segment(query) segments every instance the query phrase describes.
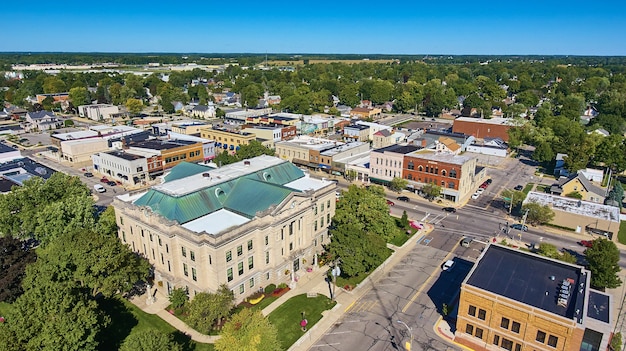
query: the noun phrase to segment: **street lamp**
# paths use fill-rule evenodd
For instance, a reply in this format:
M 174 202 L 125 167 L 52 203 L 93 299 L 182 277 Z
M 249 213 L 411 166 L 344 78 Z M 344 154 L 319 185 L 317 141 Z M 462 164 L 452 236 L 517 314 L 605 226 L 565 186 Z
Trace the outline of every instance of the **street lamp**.
M 400 320 L 397 320 L 397 323 L 399 323 L 405 326 L 409 332 L 410 337 L 410 341 L 405 344 L 405 347 L 407 351 L 409 351 L 411 350 L 412 340 L 413 340 L 412 333 L 412 329 L 404 322 Z

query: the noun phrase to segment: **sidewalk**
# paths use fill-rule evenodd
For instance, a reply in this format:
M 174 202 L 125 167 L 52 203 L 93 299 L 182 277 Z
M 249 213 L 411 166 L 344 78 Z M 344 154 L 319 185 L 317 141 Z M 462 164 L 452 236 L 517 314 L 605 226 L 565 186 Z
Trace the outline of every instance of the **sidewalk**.
M 311 328 L 297 341 L 287 350 L 292 351 L 302 351 L 310 349 L 344 314 L 350 307 L 372 288 L 378 280 L 382 278 L 412 250 L 415 244 L 417 238 L 428 233 L 433 230 L 433 226 L 425 223 L 425 227 L 419 231 L 401 247 L 393 247 L 395 251 L 389 258 L 352 291 L 346 291 L 338 287 L 336 291 L 336 297 L 337 305 L 332 309 L 323 313 L 323 318 Z M 309 280 L 303 283 L 299 282 L 297 287 L 291 290 L 262 311 L 266 315 L 290 297 L 301 294 L 311 292 L 315 292 L 329 296 L 329 285 L 325 279 L 325 273 L 329 268 L 324 266 L 311 273 L 315 273 Z

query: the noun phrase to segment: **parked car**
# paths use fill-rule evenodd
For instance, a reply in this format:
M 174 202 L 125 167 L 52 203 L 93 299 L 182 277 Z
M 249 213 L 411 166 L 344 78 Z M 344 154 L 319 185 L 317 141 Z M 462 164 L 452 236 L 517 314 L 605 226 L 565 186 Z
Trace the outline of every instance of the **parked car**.
M 514 187 L 514 190 L 518 191 L 522 191 L 523 190 L 523 186 L 522 185 L 518 185 Z
M 96 184 L 95 183 L 94 188 L 98 193 L 102 193 L 106 192 L 106 190 L 103 185 L 98 184 Z
M 477 199 L 480 195 L 480 194 L 476 192 L 470 197 L 473 199 Z
M 486 189 L 488 186 L 488 184 L 486 183 L 482 183 L 479 188 L 484 189 Z
M 582 240 L 579 242 L 583 247 L 590 248 L 593 246 L 593 241 L 586 240 Z
M 456 208 L 452 207 L 446 207 L 442 208 L 442 210 L 447 212 L 454 213 L 456 212 Z
M 93 174 L 90 172 L 86 172 L 85 171 L 84 176 L 89 178 L 93 177 Z
M 452 270 L 452 269 L 454 265 L 454 261 L 452 260 L 447 260 L 442 267 L 443 271 L 448 271 Z
M 395 204 L 394 202 L 390 200 L 386 200 L 386 203 L 391 206 L 394 206 Z
M 476 193 L 481 194 L 483 193 L 485 189 L 483 188 L 478 188 L 476 192 Z
M 116 186 L 117 184 L 116 182 L 111 180 L 112 181 L 108 181 L 107 184 L 110 186 Z
M 398 200 L 406 202 L 410 202 L 410 199 L 406 196 L 401 196 L 397 197 L 397 201 Z
M 492 182 L 492 179 L 490 178 L 485 181 L 489 186 Z
M 515 223 L 517 224 L 513 224 L 510 226 L 511 228 L 523 231 L 527 231 L 528 229 L 529 228 L 525 225 L 519 224 L 521 223 Z
M 465 247 L 469 247 L 471 243 L 473 240 L 473 238 L 469 237 L 464 237 L 461 242 L 461 246 Z
M 108 183 L 109 181 L 106 177 L 102 177 L 100 180 L 100 182 L 104 183 Z

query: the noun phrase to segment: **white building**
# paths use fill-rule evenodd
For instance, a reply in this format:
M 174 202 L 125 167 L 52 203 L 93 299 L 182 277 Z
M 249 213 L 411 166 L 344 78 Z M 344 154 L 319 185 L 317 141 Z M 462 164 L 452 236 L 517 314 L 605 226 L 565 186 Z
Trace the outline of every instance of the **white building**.
M 147 159 L 142 155 L 117 150 L 115 151 L 101 152 L 93 155 L 92 158 L 94 169 L 98 170 L 98 172 L 112 177 L 121 181 L 126 184 L 134 185 L 146 180 L 149 179 Z
M 97 121 L 104 120 L 109 120 L 113 117 L 111 116 L 119 113 L 119 107 L 114 105 L 104 104 L 93 104 L 89 105 L 82 105 L 78 107 L 79 115 L 81 117 L 89 118 L 89 119 Z

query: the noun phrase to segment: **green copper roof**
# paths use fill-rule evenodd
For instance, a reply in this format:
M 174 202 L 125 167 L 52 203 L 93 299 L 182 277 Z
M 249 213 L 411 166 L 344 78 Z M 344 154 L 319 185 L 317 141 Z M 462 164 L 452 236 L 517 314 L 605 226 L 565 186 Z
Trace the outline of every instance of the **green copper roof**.
M 214 168 L 194 163 L 182 162 L 177 165 L 171 169 L 171 171 L 163 178 L 167 182 L 174 180 L 181 179 L 193 175 L 213 170 Z
M 267 210 L 270 206 L 279 204 L 292 192 L 297 191 L 286 187 L 283 185 L 303 177 L 303 171 L 287 161 L 237 178 L 204 188 L 182 196 L 174 196 L 160 191 L 153 188 L 133 203 L 138 206 L 148 206 L 155 212 L 170 220 L 174 220 L 182 224 L 222 209 L 226 209 L 250 218 L 254 217 L 257 212 Z M 182 163 L 172 168 L 171 179 L 166 177 L 166 181 L 184 178 L 185 174 L 192 175 L 207 171 L 206 167 L 186 163 Z

